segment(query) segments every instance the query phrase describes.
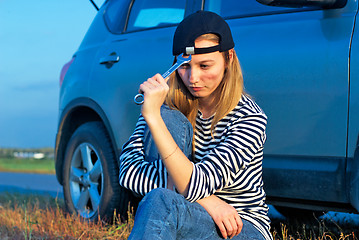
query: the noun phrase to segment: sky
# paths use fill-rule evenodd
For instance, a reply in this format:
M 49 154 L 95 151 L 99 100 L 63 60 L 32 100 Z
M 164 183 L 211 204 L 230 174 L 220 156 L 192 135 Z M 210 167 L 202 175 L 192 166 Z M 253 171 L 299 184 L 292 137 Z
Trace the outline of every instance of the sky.
M 79 46 L 85 34 L 97 12 L 89 0 L 0 0 L 0 148 L 31 148 L 54 147 L 58 120 L 59 77 L 62 66 L 69 61 Z M 98 4 L 104 1 L 98 0 Z

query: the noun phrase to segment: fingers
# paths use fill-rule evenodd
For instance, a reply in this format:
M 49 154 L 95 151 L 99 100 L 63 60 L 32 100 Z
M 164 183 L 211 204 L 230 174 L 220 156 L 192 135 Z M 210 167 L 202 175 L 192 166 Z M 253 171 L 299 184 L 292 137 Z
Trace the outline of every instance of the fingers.
M 227 239 L 227 230 L 222 221 L 217 223 L 216 221 L 216 224 L 218 227 L 224 239 Z
M 151 78 L 147 79 L 147 81 L 143 82 L 140 86 L 139 92 L 143 94 L 143 99 L 144 101 L 141 108 L 141 112 L 146 121 L 152 117 L 154 116 L 158 116 L 160 113 L 160 109 L 164 102 L 166 97 L 169 90 L 169 87 L 161 75 L 157 74 Z
M 234 223 L 234 219 L 232 218 L 228 219 L 227 218 L 224 222 L 225 227 L 227 231 L 227 235 L 230 239 L 231 238 L 235 235 L 233 234 L 236 228 L 236 225 L 232 224 Z
M 214 221 L 222 235 L 225 239 L 228 237 L 232 238 L 240 233 L 242 229 L 243 225 L 242 221 L 236 209 L 232 206 L 220 199 L 214 195 L 210 195 L 212 196 L 205 198 L 198 201 L 199 204 L 205 208 Z
M 227 237 L 232 238 L 240 233 L 242 229 L 243 225 L 242 221 L 239 216 L 238 213 L 234 213 L 236 214 L 219 219 L 215 220 L 215 222 L 219 229 L 223 237 L 226 239 Z
M 237 227 L 238 225 L 237 231 L 235 235 L 238 235 L 241 231 L 243 227 L 243 223 L 240 217 L 238 216 L 240 215 L 237 215 L 235 220 L 236 222 Z
M 230 218 L 225 222 L 225 226 L 227 231 L 227 234 L 229 238 L 232 238 L 240 233 L 242 229 L 243 224 L 238 215 L 236 216 L 238 217 Z M 236 220 L 239 219 L 239 221 Z
M 166 80 L 159 74 L 157 74 L 151 78 L 148 78 L 147 81 L 143 82 L 140 86 L 139 91 L 139 93 L 144 93 L 148 92 L 152 90 L 163 91 L 163 90 L 166 91 L 168 90 L 168 86 Z

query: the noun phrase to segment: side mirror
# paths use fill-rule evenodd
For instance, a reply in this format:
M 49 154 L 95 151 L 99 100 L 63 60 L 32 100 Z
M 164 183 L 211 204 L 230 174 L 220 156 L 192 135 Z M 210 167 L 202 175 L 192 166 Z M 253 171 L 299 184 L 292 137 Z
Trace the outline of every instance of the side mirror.
M 342 8 L 346 5 L 347 1 L 348 0 L 255 0 L 258 2 L 262 4 L 270 6 L 289 7 L 305 7 L 314 6 L 326 9 Z

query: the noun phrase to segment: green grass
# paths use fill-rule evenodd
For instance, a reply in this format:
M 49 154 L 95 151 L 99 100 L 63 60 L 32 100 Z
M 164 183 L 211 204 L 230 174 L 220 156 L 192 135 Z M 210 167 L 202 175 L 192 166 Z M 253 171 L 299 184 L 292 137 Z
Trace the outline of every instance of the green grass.
M 0 171 L 7 172 L 19 172 L 38 173 L 55 174 L 54 160 L 52 159 L 29 159 L 7 158 L 0 158 Z

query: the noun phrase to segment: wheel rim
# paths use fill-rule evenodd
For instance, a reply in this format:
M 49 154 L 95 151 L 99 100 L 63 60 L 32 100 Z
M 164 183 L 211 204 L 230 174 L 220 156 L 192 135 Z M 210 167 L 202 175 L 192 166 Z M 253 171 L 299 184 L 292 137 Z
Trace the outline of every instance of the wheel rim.
M 71 160 L 70 179 L 69 184 L 72 201 L 76 210 L 77 210 L 82 217 L 86 218 L 90 218 L 95 215 L 98 210 L 102 196 L 103 192 L 103 171 L 101 162 L 100 157 L 95 148 L 91 144 L 87 143 L 81 143 L 75 150 L 73 156 Z

